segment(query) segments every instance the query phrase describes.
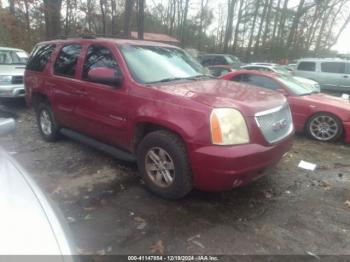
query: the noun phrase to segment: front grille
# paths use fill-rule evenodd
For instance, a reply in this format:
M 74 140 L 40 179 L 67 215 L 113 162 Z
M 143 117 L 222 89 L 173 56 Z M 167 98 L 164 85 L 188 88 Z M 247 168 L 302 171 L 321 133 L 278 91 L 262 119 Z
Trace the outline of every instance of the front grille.
M 255 116 L 256 121 L 262 133 L 266 140 L 270 143 L 275 143 L 283 139 L 292 133 L 294 128 L 293 124 L 292 117 L 289 105 L 287 103 L 280 107 L 270 110 L 258 113 Z
M 13 76 L 12 79 L 12 84 L 23 84 L 23 76 Z

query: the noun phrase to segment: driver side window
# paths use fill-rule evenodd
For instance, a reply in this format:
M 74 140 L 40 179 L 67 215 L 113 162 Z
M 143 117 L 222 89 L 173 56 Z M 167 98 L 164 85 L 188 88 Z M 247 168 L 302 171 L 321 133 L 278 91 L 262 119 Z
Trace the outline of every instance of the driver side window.
M 111 51 L 107 48 L 101 45 L 91 45 L 88 49 L 83 68 L 82 77 L 84 80 L 89 81 L 88 74 L 91 69 L 98 68 L 109 68 L 114 70 L 116 75 L 120 73 L 121 75 L 119 66 Z

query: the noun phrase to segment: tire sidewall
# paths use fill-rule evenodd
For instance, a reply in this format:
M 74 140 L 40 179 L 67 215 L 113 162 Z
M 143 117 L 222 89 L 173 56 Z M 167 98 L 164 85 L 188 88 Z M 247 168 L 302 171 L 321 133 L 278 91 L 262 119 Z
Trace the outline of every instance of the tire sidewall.
M 183 154 L 185 153 L 173 143 L 167 140 L 165 136 L 158 136 L 151 134 L 146 136 L 139 146 L 137 154 L 137 162 L 140 173 L 148 188 L 152 192 L 164 198 L 169 199 L 178 199 L 182 197 L 188 193 L 192 188 L 192 179 L 190 171 L 188 167 L 188 163 L 187 154 Z M 163 188 L 156 185 L 149 177 L 145 169 L 145 160 L 147 153 L 150 149 L 155 147 L 158 147 L 166 151 L 172 159 L 174 164 L 175 170 L 175 174 L 173 183 L 169 187 Z M 191 186 L 189 186 L 189 180 L 191 180 Z
M 37 124 L 41 135 L 45 141 L 52 142 L 57 140 L 59 131 L 59 128 L 49 105 L 44 103 L 39 105 L 37 111 L 36 110 L 37 120 Z M 51 124 L 51 134 L 49 135 L 45 134 L 42 129 L 41 124 L 41 115 L 43 111 L 46 111 L 48 114 Z

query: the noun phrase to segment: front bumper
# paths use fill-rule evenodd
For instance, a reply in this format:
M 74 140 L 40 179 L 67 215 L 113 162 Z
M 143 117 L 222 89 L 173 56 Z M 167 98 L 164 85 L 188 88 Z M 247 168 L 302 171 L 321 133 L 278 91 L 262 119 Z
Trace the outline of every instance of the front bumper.
M 0 85 L 0 97 L 9 98 L 24 97 L 25 95 L 25 91 L 24 84 L 11 84 L 7 85 Z
M 344 132 L 344 142 L 346 143 L 350 143 L 350 122 L 343 122 Z
M 258 144 L 249 144 L 230 147 L 220 146 L 211 146 L 201 147 L 194 151 L 192 155 L 192 169 L 194 180 L 194 186 L 199 189 L 207 191 L 222 191 L 229 190 L 236 187 L 242 186 L 251 182 L 262 176 L 267 175 L 264 171 L 265 169 L 278 163 L 285 153 L 289 151 L 293 144 L 293 136 L 291 135 L 283 141 L 278 143 L 278 144 L 266 146 Z

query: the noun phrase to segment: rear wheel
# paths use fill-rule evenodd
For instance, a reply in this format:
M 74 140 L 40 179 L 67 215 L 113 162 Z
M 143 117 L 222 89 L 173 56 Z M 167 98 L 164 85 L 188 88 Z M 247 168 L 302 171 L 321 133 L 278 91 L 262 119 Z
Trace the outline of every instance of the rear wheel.
M 56 121 L 52 112 L 49 104 L 45 103 L 41 103 L 38 107 L 36 111 L 38 128 L 39 128 L 41 134 L 44 139 L 45 140 L 51 142 L 56 141 L 59 137 L 59 127 L 57 122 Z
M 142 140 L 138 148 L 137 156 L 138 168 L 149 190 L 159 196 L 168 199 L 178 199 L 186 195 L 192 188 L 192 177 L 186 148 L 184 143 L 180 137 L 170 132 L 161 130 L 163 131 L 156 131 L 149 134 Z
M 343 131 L 343 127 L 341 121 L 335 116 L 331 114 L 325 113 L 319 113 L 310 118 L 307 124 L 307 131 L 310 136 L 315 139 L 320 141 L 327 142 L 333 142 L 339 140 L 342 135 Z

